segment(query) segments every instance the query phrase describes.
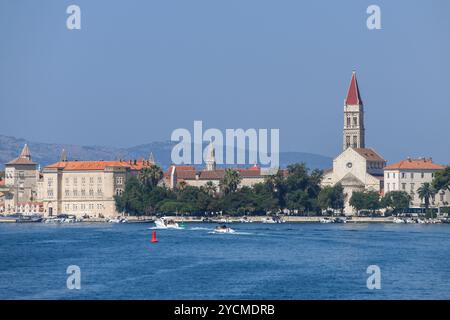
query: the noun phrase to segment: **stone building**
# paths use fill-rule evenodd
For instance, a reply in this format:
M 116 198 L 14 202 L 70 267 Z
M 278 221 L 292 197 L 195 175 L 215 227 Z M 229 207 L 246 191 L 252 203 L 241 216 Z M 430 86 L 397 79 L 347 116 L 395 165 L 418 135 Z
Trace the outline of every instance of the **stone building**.
M 44 216 L 54 216 L 62 213 L 74 215 L 78 217 L 84 217 L 88 216 L 92 218 L 113 217 L 119 214 L 116 210 L 114 196 L 119 195 L 124 191 L 126 181 L 132 175 L 137 175 L 142 168 L 150 166 L 154 164 L 153 159 L 149 160 L 131 160 L 127 161 L 123 160 L 111 161 L 68 161 L 65 153 L 59 162 L 46 166 L 43 170 L 42 175 L 43 177 L 40 183 L 40 191 L 44 207 Z
M 355 72 L 353 72 L 344 105 L 343 113 L 344 117 L 343 136 L 343 152 L 333 160 L 333 168 L 325 171 L 322 181 L 322 186 L 332 186 L 339 183 L 344 187 L 345 205 L 344 211 L 348 214 L 355 213 L 354 209 L 350 206 L 349 202 L 353 192 L 358 191 L 370 190 L 382 193 L 384 186 L 383 168 L 385 167 L 386 162 L 381 155 L 371 148 L 366 148 L 365 143 L 364 108 Z
M 424 183 L 431 183 L 436 172 L 445 168 L 444 166 L 434 163 L 431 158 L 425 158 L 413 159 L 409 158 L 387 166 L 384 169 L 385 193 L 392 191 L 404 191 L 411 195 L 411 207 L 419 208 L 424 206 L 424 199 L 419 199 L 418 190 Z M 450 202 L 450 192 L 441 190 L 430 200 L 430 204 L 435 207 L 448 206 Z
M 224 177 L 226 169 L 216 169 L 215 151 L 212 141 L 208 147 L 204 170 L 197 170 L 194 166 L 178 165 L 171 165 L 164 174 L 164 178 L 162 184 L 172 189 L 176 187 L 181 183 L 185 183 L 190 186 L 200 187 L 203 186 L 210 181 L 216 186 L 219 192 L 219 182 Z M 250 187 L 257 183 L 264 182 L 267 173 L 257 165 L 254 165 L 249 168 L 235 168 L 235 170 L 239 172 L 241 179 L 240 187 L 244 186 L 248 186 Z
M 37 191 L 37 182 L 39 178 L 39 172 L 37 163 L 33 162 L 29 148 L 27 144 L 25 144 L 19 156 L 15 159 L 5 164 L 4 178 L 0 190 L 2 194 L 1 198 L 3 199 L 0 205 L 0 212 L 7 214 L 13 214 L 17 213 L 24 214 L 32 214 L 40 212 L 42 205 L 38 200 Z

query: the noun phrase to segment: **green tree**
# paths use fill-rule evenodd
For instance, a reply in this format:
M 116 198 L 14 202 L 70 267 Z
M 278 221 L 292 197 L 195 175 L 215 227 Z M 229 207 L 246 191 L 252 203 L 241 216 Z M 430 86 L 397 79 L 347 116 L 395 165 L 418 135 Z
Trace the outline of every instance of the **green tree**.
M 241 178 L 239 172 L 235 170 L 231 169 L 226 169 L 224 176 L 219 182 L 219 186 L 221 190 L 225 195 L 236 192 L 241 181 Z
M 406 192 L 402 191 L 391 191 L 386 194 L 381 200 L 380 206 L 384 208 L 391 208 L 396 212 L 400 210 L 406 209 L 409 208 L 411 200 L 411 196 Z
M 216 186 L 212 181 L 208 181 L 205 185 L 201 187 L 205 192 L 206 193 L 211 196 L 214 196 L 217 191 L 217 187 Z
M 361 192 L 353 192 L 352 196 L 349 203 L 352 206 L 359 212 L 361 210 L 365 209 L 369 210 L 374 211 L 380 208 L 380 196 L 378 192 L 374 191 L 365 191 Z
M 328 209 L 330 208 L 334 210 L 339 210 L 342 214 L 344 207 L 344 196 L 343 189 L 342 185 L 338 183 L 334 186 L 326 186 L 319 192 L 318 197 L 318 204 L 321 209 Z
M 447 191 L 445 190 L 450 190 L 450 166 L 448 166 L 444 169 L 436 172 L 433 179 L 432 184 L 433 188 L 437 191 L 442 190 Z
M 423 183 L 417 190 L 419 198 L 423 201 L 424 201 L 426 211 L 428 211 L 430 204 L 430 198 L 432 198 L 436 193 L 435 189 L 434 189 L 430 183 L 426 182 L 427 183 Z
M 124 192 L 120 195 L 115 195 L 115 200 L 116 210 L 126 212 L 132 215 L 143 215 L 144 211 L 143 199 L 144 195 L 142 186 L 139 181 L 136 177 L 130 177 L 126 183 Z
M 281 170 L 278 170 L 276 174 L 270 175 L 265 178 L 265 180 L 264 184 L 265 184 L 272 195 L 272 197 L 276 199 L 278 204 L 278 207 L 281 208 L 285 206 L 286 205 L 285 200 L 285 196 L 287 192 L 287 187 L 286 180 Z
M 138 175 L 138 178 L 142 185 L 146 186 L 151 187 L 151 188 L 156 187 L 159 182 L 163 177 L 163 172 L 159 166 L 155 165 L 151 165 L 150 167 L 145 167 L 141 169 Z

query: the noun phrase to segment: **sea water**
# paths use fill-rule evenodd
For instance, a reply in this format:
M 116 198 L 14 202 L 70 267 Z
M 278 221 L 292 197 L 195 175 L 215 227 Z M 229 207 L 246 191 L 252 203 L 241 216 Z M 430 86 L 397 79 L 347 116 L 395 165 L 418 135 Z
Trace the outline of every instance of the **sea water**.
M 343 224 L 229 224 L 237 232 L 233 234 L 212 234 L 215 224 L 187 224 L 183 230 L 156 230 L 159 243 L 151 243 L 151 224 L 83 224 L 61 225 L 31 224 L 0 224 L 0 299 L 450 299 L 450 225 Z M 371 264 L 380 267 L 381 289 L 368 289 L 366 270 Z M 78 266 L 80 271 L 80 289 L 67 289 L 68 266 Z

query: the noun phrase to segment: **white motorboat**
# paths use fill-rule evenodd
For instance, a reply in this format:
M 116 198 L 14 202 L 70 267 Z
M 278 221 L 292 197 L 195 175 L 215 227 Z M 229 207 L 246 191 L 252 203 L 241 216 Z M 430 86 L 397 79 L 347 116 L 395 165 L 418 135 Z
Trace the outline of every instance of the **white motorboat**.
M 160 218 L 154 221 L 157 228 L 166 229 L 181 229 L 181 228 L 178 223 L 173 220 L 169 218 L 163 217 Z
M 345 223 L 343 224 L 347 223 L 347 219 L 344 217 L 338 217 L 334 219 L 334 222 L 337 223 Z
M 422 224 L 426 224 L 426 221 L 422 219 L 418 218 L 417 221 L 417 223 Z
M 416 223 L 413 219 L 409 218 L 408 217 L 405 221 L 405 223 L 410 224 L 415 224 Z
M 277 223 L 284 223 L 285 221 L 281 218 L 277 216 L 273 216 L 275 217 L 267 217 L 263 219 L 262 218 L 262 223 L 274 224 Z
M 322 223 L 331 223 L 335 222 L 330 218 L 326 217 L 324 217 L 320 219 L 319 222 Z
M 125 218 L 117 217 L 118 218 L 109 219 L 108 222 L 111 223 L 126 223 L 129 221 Z
M 222 226 L 217 226 L 214 230 L 215 233 L 232 233 L 236 232 L 234 230 L 230 228 L 225 225 L 220 225 Z
M 393 223 L 400 224 L 406 223 L 403 219 L 396 217 L 393 219 Z
M 241 217 L 239 220 L 240 223 L 249 223 L 253 221 L 250 220 L 246 217 Z

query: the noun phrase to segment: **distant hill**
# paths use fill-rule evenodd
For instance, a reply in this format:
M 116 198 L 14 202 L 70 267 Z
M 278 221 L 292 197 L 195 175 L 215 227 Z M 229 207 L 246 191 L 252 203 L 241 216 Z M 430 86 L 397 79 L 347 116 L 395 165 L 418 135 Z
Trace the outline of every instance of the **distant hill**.
M 169 141 L 161 142 L 153 142 L 146 144 L 139 145 L 128 148 L 119 148 L 100 146 L 84 146 L 60 144 L 43 143 L 30 141 L 18 138 L 0 135 L 0 168 L 3 168 L 4 164 L 17 157 L 25 143 L 29 144 L 33 160 L 43 166 L 59 161 L 60 155 L 63 148 L 67 151 L 69 159 L 84 160 L 103 160 L 148 158 L 152 152 L 156 160 L 163 168 L 167 168 L 171 163 L 171 152 L 174 142 Z M 305 162 L 308 167 L 312 169 L 316 168 L 321 169 L 332 167 L 332 159 L 329 157 L 315 154 L 300 152 L 280 152 L 280 166 L 285 167 L 289 164 L 301 162 Z

